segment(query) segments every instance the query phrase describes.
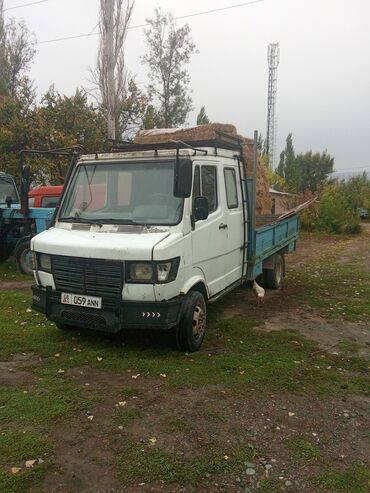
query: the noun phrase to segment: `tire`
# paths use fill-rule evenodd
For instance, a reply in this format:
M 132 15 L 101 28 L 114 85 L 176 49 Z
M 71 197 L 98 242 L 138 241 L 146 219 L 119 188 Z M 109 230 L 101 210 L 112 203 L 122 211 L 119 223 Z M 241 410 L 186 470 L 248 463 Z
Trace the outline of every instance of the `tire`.
M 30 248 L 30 241 L 25 241 L 20 244 L 16 249 L 15 253 L 15 257 L 18 269 L 22 274 L 33 276 L 33 269 L 32 252 Z
M 197 291 L 192 291 L 188 293 L 184 302 L 182 318 L 176 330 L 176 340 L 178 348 L 183 351 L 194 352 L 200 349 L 204 338 L 206 327 L 206 304 L 203 295 Z
M 281 288 L 284 274 L 284 257 L 280 254 L 276 254 L 274 261 L 274 269 L 265 269 L 263 275 L 264 273 L 264 287 L 271 289 L 277 289 Z

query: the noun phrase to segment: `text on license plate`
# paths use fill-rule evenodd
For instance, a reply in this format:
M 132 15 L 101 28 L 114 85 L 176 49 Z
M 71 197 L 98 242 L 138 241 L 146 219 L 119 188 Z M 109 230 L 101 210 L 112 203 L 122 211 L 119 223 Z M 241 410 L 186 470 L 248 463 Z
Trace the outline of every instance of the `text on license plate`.
M 61 293 L 61 303 L 64 304 L 81 306 L 90 308 L 101 309 L 102 298 L 98 297 L 89 296 L 67 293 Z

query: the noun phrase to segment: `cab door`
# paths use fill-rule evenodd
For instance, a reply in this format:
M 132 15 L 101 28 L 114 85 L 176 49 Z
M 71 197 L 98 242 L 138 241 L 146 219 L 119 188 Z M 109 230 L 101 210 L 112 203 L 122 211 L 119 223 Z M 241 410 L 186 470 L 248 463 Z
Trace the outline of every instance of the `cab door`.
M 209 215 L 207 219 L 195 222 L 192 234 L 192 247 L 193 267 L 201 269 L 206 280 L 210 296 L 213 296 L 227 287 L 226 285 L 229 268 L 225 262 L 229 250 L 227 217 L 225 210 L 222 189 L 223 183 L 222 166 L 214 164 L 196 164 L 194 168 L 193 189 L 192 200 L 199 196 L 203 196 L 207 197 L 209 205 Z
M 226 231 L 226 241 L 227 243 L 224 260 L 225 264 L 225 279 L 226 287 L 231 285 L 241 279 L 242 273 L 243 253 L 245 241 L 243 237 L 244 232 L 243 223 L 243 208 L 238 170 L 236 166 L 225 166 L 223 169 L 223 188 L 222 193 L 224 196 L 224 219 L 227 226 Z

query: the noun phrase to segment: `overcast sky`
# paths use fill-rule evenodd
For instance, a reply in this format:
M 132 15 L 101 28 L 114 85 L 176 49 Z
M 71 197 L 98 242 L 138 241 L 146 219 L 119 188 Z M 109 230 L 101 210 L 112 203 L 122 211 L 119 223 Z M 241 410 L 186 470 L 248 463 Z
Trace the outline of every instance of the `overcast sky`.
M 296 152 L 328 150 L 335 158 L 335 169 L 366 167 L 370 172 L 370 158 L 368 150 L 370 135 L 370 0 L 265 0 L 255 4 L 188 18 L 177 23 L 189 22 L 199 54 L 195 55 L 189 68 L 195 109 L 189 118 L 189 124 L 193 125 L 200 107 L 205 104 L 207 113 L 212 121 L 234 123 L 241 134 L 252 136 L 254 128 L 266 135 L 268 65 L 267 60 L 267 44 L 278 41 L 280 48 L 280 63 L 278 68 L 277 117 L 277 154 L 283 149 L 287 134 L 292 132 Z M 69 95 L 73 94 L 77 86 L 88 86 L 88 69 L 94 65 L 98 36 L 92 36 L 76 39 L 37 45 L 37 52 L 31 75 L 41 95 L 53 82 L 58 91 Z M 99 0 L 50 0 L 40 4 L 11 10 L 15 6 L 32 2 L 32 0 L 4 0 L 5 17 L 23 18 L 39 42 L 55 38 L 89 33 L 97 29 Z M 143 24 L 157 6 L 172 11 L 175 17 L 243 3 L 243 0 L 137 0 L 131 26 Z M 130 29 L 126 44 L 126 56 L 129 69 L 144 88 L 146 82 L 146 75 L 140 59 L 145 50 L 142 28 Z

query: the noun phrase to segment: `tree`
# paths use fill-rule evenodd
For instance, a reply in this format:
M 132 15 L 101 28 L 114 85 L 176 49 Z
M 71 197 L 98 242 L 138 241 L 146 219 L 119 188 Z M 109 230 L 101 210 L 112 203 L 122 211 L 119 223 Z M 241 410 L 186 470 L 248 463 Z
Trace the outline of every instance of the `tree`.
M 70 97 L 59 94 L 52 85 L 41 101 L 41 105 L 35 110 L 34 119 L 34 127 L 32 135 L 32 147 L 42 149 L 68 147 L 81 143 L 86 153 L 92 153 L 102 149 L 106 137 L 105 128 L 105 120 L 101 111 L 88 102 L 86 91 L 77 89 L 74 95 Z M 68 159 L 42 159 L 40 164 L 40 158 L 37 158 L 39 165 L 32 168 L 34 180 L 40 182 L 46 181 L 55 184 L 62 183 L 68 167 Z
M 203 125 L 211 123 L 211 122 L 207 115 L 205 110 L 205 106 L 202 106 L 199 113 L 197 117 L 197 125 Z
M 294 192 L 298 192 L 300 188 L 300 175 L 293 144 L 292 135 L 290 132 L 287 137 L 286 141 L 286 145 L 285 149 L 281 152 L 280 156 L 280 160 L 277 169 L 277 174 L 281 176 L 285 181 L 287 185 L 289 191 Z
M 2 19 L 0 22 L 0 94 L 7 94 L 14 97 L 19 86 L 25 83 L 26 72 L 28 71 L 35 54 L 34 43 L 35 45 L 35 39 L 30 33 L 27 27 L 23 21 L 17 22 L 11 19 L 5 26 Z
M 190 77 L 186 67 L 196 49 L 195 45 L 190 35 L 190 27 L 186 24 L 178 29 L 171 13 L 164 14 L 161 9 L 157 8 L 153 19 L 146 19 L 150 27 L 144 31 L 145 33 L 148 52 L 142 59 L 149 69 L 148 77 L 151 82 L 149 86 L 149 94 L 154 100 L 161 127 L 174 127 L 184 125 L 188 114 L 192 109 L 192 100 L 189 94 Z
M 316 192 L 320 183 L 324 182 L 333 171 L 334 163 L 334 158 L 325 151 L 322 153 L 314 153 L 311 151 L 307 152 L 296 156 L 297 165 L 300 176 L 300 180 L 299 191 L 303 191 L 308 188 L 311 192 Z
M 99 87 L 102 105 L 106 113 L 108 138 L 112 139 L 116 139 L 121 137 L 119 130 L 119 121 L 122 109 L 127 99 L 129 80 L 128 72 L 125 65 L 124 48 L 124 44 L 133 10 L 134 6 L 135 0 L 100 0 L 100 40 L 96 70 L 93 74 L 95 81 Z

